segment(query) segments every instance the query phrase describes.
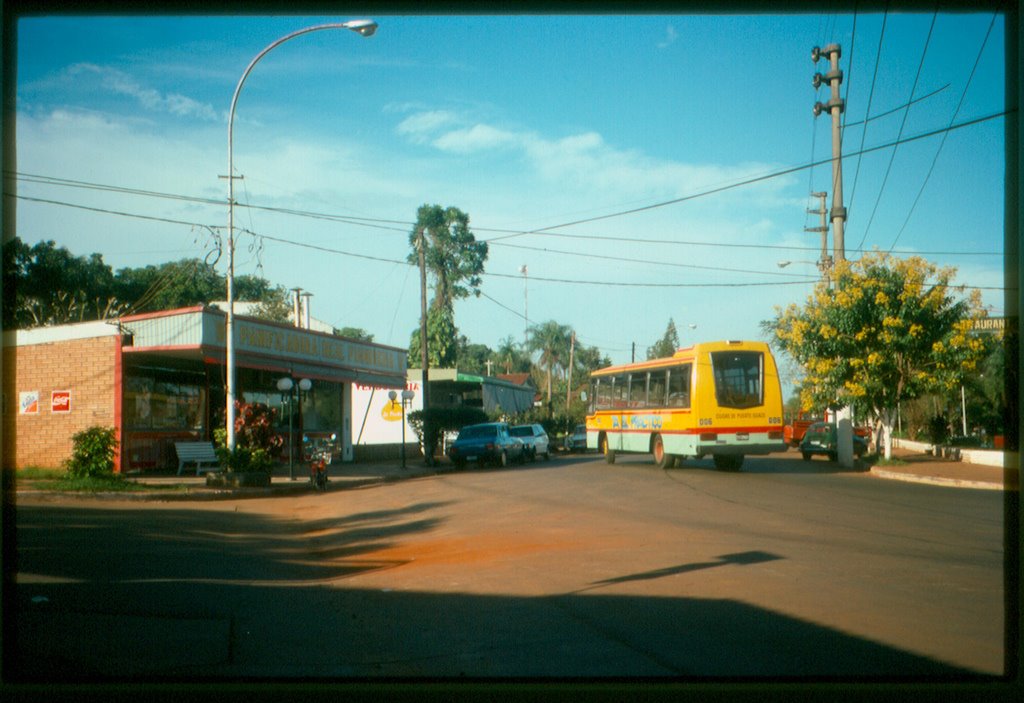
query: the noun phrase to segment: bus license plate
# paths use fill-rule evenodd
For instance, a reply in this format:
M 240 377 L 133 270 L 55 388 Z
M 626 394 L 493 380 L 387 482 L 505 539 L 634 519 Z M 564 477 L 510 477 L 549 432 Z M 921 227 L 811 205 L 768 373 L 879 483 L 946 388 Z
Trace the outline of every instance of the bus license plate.
M 737 433 L 735 438 L 739 441 L 748 441 L 749 439 L 749 433 L 744 432 L 742 433 Z

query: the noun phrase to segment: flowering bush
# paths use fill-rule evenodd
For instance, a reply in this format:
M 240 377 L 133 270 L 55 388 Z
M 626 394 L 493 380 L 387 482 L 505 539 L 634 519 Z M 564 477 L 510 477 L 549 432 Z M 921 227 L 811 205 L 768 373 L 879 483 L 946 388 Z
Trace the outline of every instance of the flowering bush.
M 226 431 L 220 428 L 214 432 L 216 442 L 218 459 L 228 472 L 249 472 L 258 471 L 269 472 L 272 468 L 283 444 L 283 438 L 273 430 L 277 411 L 262 403 L 243 403 L 236 400 L 235 447 L 233 451 L 227 448 Z

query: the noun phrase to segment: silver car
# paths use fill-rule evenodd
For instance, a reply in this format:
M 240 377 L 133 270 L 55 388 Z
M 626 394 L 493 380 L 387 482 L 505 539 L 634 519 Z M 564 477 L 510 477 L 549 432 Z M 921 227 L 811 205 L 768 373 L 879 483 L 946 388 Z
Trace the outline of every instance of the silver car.
M 513 426 L 510 430 L 511 435 L 522 440 L 525 446 L 527 455 L 531 461 L 535 461 L 538 455 L 543 456 L 545 460 L 550 459 L 550 445 L 549 438 L 543 427 L 539 424 Z
M 564 441 L 565 449 L 570 452 L 578 451 L 587 452 L 587 436 L 585 424 L 577 424 L 572 433 L 567 435 Z

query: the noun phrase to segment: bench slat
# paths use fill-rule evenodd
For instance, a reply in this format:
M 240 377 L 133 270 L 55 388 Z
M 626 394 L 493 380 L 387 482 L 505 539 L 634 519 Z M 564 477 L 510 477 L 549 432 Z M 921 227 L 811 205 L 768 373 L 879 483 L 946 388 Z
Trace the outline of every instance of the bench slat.
M 178 458 L 178 470 L 176 474 L 180 475 L 187 463 L 195 463 L 197 477 L 204 470 L 208 471 L 213 470 L 220 465 L 211 442 L 174 442 L 175 448 Z M 214 466 L 206 467 L 202 466 L 211 462 Z

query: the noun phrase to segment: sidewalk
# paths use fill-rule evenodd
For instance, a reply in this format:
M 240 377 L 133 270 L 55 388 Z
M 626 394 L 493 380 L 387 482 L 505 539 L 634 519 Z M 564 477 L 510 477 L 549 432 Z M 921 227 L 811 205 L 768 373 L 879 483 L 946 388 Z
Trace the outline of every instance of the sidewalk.
M 906 463 L 892 466 L 873 466 L 870 470 L 871 475 L 885 479 L 897 480 L 955 487 L 994 490 L 1019 490 L 1019 470 L 1015 468 L 1006 468 L 961 462 L 894 447 L 893 457 Z
M 315 489 L 310 485 L 308 464 L 295 464 L 293 473 L 287 465 L 276 467 L 272 475 L 270 487 L 239 488 L 207 486 L 205 471 L 197 476 L 194 469 L 178 475 L 173 471 L 149 474 L 129 475 L 128 480 L 155 489 L 151 491 L 127 491 L 98 494 L 92 493 L 61 493 L 65 496 L 91 498 L 99 497 L 128 500 L 157 501 L 180 501 L 228 499 L 244 497 L 264 497 L 296 494 L 311 494 Z M 435 467 L 427 467 L 418 456 L 403 468 L 399 462 L 373 462 L 333 464 L 329 466 L 326 492 L 370 487 L 396 481 L 433 475 L 453 469 L 446 460 L 439 461 Z M 30 482 L 18 482 L 16 491 L 21 495 L 54 493 L 50 491 L 35 489 Z

